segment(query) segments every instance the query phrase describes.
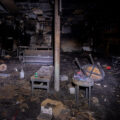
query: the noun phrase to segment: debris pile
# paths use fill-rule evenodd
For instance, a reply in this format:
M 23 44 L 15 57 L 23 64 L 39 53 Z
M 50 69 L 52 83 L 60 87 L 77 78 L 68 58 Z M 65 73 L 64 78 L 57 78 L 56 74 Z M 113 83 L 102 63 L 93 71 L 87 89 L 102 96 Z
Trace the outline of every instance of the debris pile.
M 60 120 L 66 120 L 69 115 L 69 111 L 70 113 L 69 109 L 66 109 L 68 108 L 64 105 L 63 104 L 62 102 L 50 99 L 48 99 L 44 100 L 41 104 L 41 113 L 49 115 L 53 116 L 51 115 L 55 116 L 53 117 Z M 40 119 L 41 114 L 37 117 L 40 118 L 38 120 Z

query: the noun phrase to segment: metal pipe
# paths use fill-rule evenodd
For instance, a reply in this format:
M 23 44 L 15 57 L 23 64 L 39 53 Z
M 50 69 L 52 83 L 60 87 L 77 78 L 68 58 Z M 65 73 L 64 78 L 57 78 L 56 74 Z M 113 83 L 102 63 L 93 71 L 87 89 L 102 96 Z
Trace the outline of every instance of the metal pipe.
M 62 0 L 59 0 L 59 13 L 61 16 L 62 10 Z
M 94 65 L 94 61 L 91 54 L 89 54 L 90 59 L 93 65 Z
M 78 59 L 79 58 L 75 58 L 75 60 L 79 68 L 83 73 L 85 75 L 86 75 L 86 71 L 85 73 L 84 69 L 82 69 L 82 68 Z
M 54 51 L 55 49 L 54 54 L 55 54 L 54 57 L 55 70 L 54 73 L 55 71 L 54 80 L 54 87 L 56 92 L 57 90 L 57 93 L 60 89 L 60 17 L 58 13 L 59 3 L 58 5 L 59 1 L 57 0 L 55 0 L 55 9 L 54 7 L 55 13 L 55 17 L 54 15 L 55 19 L 55 22 L 54 25 L 55 23 L 54 27 L 55 25 L 54 32 L 54 36 L 55 42 L 54 46 L 55 44 L 54 49 L 55 47 Z
M 91 99 L 91 86 L 89 86 L 89 107 L 90 109 Z

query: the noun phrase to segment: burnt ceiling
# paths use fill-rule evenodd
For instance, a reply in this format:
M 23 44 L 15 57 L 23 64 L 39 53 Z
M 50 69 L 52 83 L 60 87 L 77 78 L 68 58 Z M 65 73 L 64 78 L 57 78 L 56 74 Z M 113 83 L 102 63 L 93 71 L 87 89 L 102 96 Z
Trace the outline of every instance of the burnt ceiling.
M 65 18 L 63 20 L 63 22 L 67 20 L 70 21 L 74 21 L 71 23 L 76 23 L 77 21 L 88 20 L 86 19 L 97 20 L 95 19 L 100 20 L 100 19 L 109 20 L 114 18 L 112 17 L 119 19 L 120 15 L 118 14 L 119 12 L 119 5 L 116 3 L 110 2 L 109 0 L 109 3 L 100 1 L 92 1 L 86 0 L 82 1 L 78 0 L 74 1 L 75 0 L 69 0 L 69 3 L 68 0 L 62 0 L 62 14 L 61 18 Z M 0 13 L 6 13 L 6 10 L 9 13 L 30 13 L 31 11 L 31 9 L 36 8 L 36 7 L 41 9 L 45 12 L 43 13 L 48 15 L 48 16 L 52 15 L 53 11 L 53 6 L 54 0 L 0 0 Z
M 68 34 L 73 36 L 79 42 L 84 42 L 92 40 L 97 40 L 98 45 L 100 44 L 101 40 L 102 40 L 107 36 L 115 36 L 118 40 L 120 37 L 119 38 L 120 28 L 120 22 L 119 24 L 120 18 L 120 13 L 119 15 L 120 8 L 118 3 L 113 1 L 111 2 L 97 0 L 61 0 L 62 2 L 62 11 L 60 12 L 61 18 L 61 33 L 70 33 Z M 30 35 L 31 38 L 34 33 L 35 33 L 35 30 L 37 22 L 40 22 L 41 26 L 40 27 L 43 31 L 43 25 L 45 29 L 43 33 L 53 33 L 54 10 L 54 0 L 0 0 L 0 19 L 4 24 L 9 25 L 11 25 L 13 29 L 14 28 L 18 29 L 19 23 L 21 26 L 21 22 L 24 22 L 25 32 Z M 110 35 L 103 35 L 107 33 L 110 33 Z M 111 31 L 113 32 L 111 35 Z M 41 31 L 40 34 L 42 33 Z

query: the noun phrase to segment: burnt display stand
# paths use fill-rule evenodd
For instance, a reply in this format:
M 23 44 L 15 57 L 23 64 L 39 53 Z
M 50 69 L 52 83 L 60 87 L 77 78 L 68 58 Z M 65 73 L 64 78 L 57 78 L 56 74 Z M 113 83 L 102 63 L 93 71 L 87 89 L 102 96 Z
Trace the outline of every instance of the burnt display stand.
M 46 89 L 48 93 L 50 89 L 50 82 L 52 81 L 53 75 L 53 66 L 43 66 L 37 71 L 38 75 L 37 78 L 35 75 L 31 76 L 32 90 L 32 92 L 33 94 L 33 90 L 37 88 L 38 89 L 43 88 L 41 89 Z
M 33 90 L 36 88 L 40 88 L 47 89 L 47 92 L 49 92 L 49 88 L 51 79 L 51 77 L 37 77 L 37 78 L 34 76 L 31 77 L 32 87 L 32 92 L 33 94 Z M 45 84 L 44 85 L 44 83 L 45 83 Z

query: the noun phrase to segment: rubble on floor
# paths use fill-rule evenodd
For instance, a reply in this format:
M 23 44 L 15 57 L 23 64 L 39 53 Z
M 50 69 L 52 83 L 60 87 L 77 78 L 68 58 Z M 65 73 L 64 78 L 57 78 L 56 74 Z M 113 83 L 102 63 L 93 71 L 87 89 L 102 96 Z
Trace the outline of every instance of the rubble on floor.
M 75 88 L 72 84 L 68 84 L 69 93 L 71 94 L 75 94 Z
M 96 97 L 92 97 L 92 102 L 97 105 L 99 104 L 99 99 Z
M 91 100 L 91 106 L 92 107 L 88 108 L 88 100 L 83 96 L 85 96 L 85 92 L 84 88 L 80 88 L 79 99 L 79 104 L 76 104 L 75 98 L 75 94 L 71 94 L 69 93 L 74 93 L 74 90 L 73 90 L 75 86 L 71 84 L 72 78 L 74 74 L 74 67 L 76 70 L 76 66 L 74 66 L 72 62 L 76 55 L 77 56 L 79 55 L 77 54 L 72 54 L 72 58 L 70 54 L 65 54 L 61 56 L 64 59 L 61 59 L 61 75 L 65 75 L 68 76 L 68 80 L 64 82 L 61 81 L 60 87 L 61 89 L 59 93 L 54 92 L 53 82 L 51 85 L 50 92 L 48 93 L 44 90 L 40 89 L 36 90 L 33 96 L 31 92 L 31 88 L 30 77 L 42 66 L 36 65 L 28 65 L 22 66 L 24 69 L 25 74 L 25 78 L 20 80 L 20 76 L 19 72 L 21 68 L 21 63 L 20 63 L 16 60 L 10 61 L 10 59 L 7 63 L 7 70 L 4 72 L 0 72 L 3 73 L 10 74 L 10 76 L 6 78 L 7 77 L 4 78 L 0 77 L 0 120 L 8 119 L 25 120 L 60 120 L 102 120 L 115 119 L 119 119 L 120 98 L 119 91 L 120 93 L 120 87 L 119 82 L 120 84 L 119 76 L 118 74 L 114 75 L 115 71 L 112 69 L 107 71 L 105 67 L 103 67 L 103 69 L 106 75 L 103 81 L 95 82 L 95 84 L 92 89 Z M 47 110 L 48 108 L 52 108 L 52 116 L 49 115 L 41 112 L 41 106 L 45 106 L 43 110 Z M 81 64 L 89 63 L 86 59 L 82 58 L 81 58 Z M 101 60 L 101 65 L 110 64 L 106 62 Z M 68 89 L 72 87 L 72 90 Z M 48 112 L 50 109 L 49 110 L 44 112 Z M 6 61 L 3 62 L 6 63 Z
M 66 75 L 60 75 L 60 80 L 63 81 L 68 81 L 68 76 Z
M 7 85 L 5 86 L 0 88 L 0 99 L 12 99 L 15 95 L 16 94 L 15 90 L 15 86 Z
M 57 118 L 63 120 L 67 119 L 65 118 L 68 117 L 69 113 L 69 109 L 67 109 L 67 107 L 60 101 L 49 99 L 44 100 L 41 104 L 41 109 L 44 114 L 46 111 L 48 112 L 47 113 L 52 115 L 53 113 L 53 115 L 57 120 Z M 65 117 L 61 119 L 62 116 L 63 116 Z M 47 107 L 48 111 L 46 110 Z

